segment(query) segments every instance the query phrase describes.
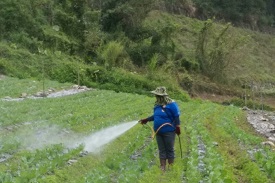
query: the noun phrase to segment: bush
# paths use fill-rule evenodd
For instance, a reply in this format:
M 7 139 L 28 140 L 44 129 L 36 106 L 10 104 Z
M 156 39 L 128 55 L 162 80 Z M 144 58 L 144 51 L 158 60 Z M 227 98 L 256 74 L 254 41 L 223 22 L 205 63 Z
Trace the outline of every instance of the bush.
M 158 81 L 152 81 L 151 79 L 147 79 L 147 78 L 136 73 L 130 73 L 122 69 L 113 69 L 111 72 L 106 70 L 107 69 L 101 67 L 95 66 L 86 69 L 86 75 L 90 77 L 90 83 L 91 81 L 94 87 L 96 83 L 97 87 L 101 89 L 113 90 L 117 92 L 121 92 L 132 93 L 142 94 L 151 96 L 151 95 L 150 91 L 154 90 L 157 86 L 166 86 L 169 91 L 169 93 L 172 98 L 179 99 L 185 101 L 189 100 L 189 96 L 184 91 L 168 82 Z
M 110 70 L 113 67 L 118 67 L 122 65 L 119 61 L 124 59 L 120 57 L 124 56 L 123 55 L 124 50 L 124 46 L 120 43 L 115 41 L 111 41 L 100 50 L 98 54 L 99 55 L 101 56 L 103 62 L 102 65 L 104 65 L 105 68 Z

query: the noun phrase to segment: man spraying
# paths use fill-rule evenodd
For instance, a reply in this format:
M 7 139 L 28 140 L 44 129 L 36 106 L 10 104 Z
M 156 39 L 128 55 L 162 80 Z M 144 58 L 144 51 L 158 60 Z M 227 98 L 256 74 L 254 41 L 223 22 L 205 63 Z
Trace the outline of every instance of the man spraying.
M 165 172 L 167 160 L 169 165 L 173 164 L 175 156 L 174 148 L 175 140 L 175 134 L 180 135 L 181 131 L 180 130 L 180 118 L 179 120 L 180 112 L 179 107 L 175 101 L 168 97 L 166 90 L 166 88 L 162 86 L 163 87 L 158 87 L 153 91 L 150 92 L 155 95 L 156 101 L 153 110 L 153 115 L 144 119 L 139 120 L 140 124 L 145 124 L 149 121 L 154 121 L 154 130 L 156 134 L 156 139 L 158 147 L 159 152 L 160 164 L 161 169 Z

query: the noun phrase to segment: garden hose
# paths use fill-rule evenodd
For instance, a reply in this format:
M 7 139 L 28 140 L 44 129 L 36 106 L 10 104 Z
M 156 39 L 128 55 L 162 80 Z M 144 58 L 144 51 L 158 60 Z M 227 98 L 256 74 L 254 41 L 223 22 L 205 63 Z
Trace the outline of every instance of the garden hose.
M 151 134 L 152 139 L 154 139 L 156 135 L 161 128 L 166 125 L 168 125 L 173 126 L 169 123 L 165 123 L 161 125 L 156 131 L 156 133 L 154 130 L 150 125 L 146 124 L 151 130 L 152 132 L 152 136 Z
M 168 125 L 172 126 L 172 124 L 170 123 L 165 123 L 161 125 L 156 131 L 156 133 L 153 128 L 154 127 L 149 126 L 151 125 L 146 124 L 146 126 L 148 126 L 151 130 L 152 133 L 151 138 L 154 139 L 156 135 L 161 128 L 166 125 Z M 181 155 L 181 159 L 182 157 L 182 153 L 181 140 L 179 135 L 178 135 L 180 149 Z
M 155 135 L 155 131 L 154 130 L 150 125 L 146 124 L 145 125 L 146 126 L 150 128 L 152 133 L 151 134 L 151 138 L 154 139 Z M 143 125 L 143 126 L 144 126 L 144 125 Z

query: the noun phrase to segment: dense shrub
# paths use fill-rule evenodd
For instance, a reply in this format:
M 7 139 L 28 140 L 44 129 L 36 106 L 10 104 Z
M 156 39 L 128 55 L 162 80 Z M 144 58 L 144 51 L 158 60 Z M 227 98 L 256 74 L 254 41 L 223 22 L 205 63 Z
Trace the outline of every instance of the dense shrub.
M 135 93 L 140 94 L 151 95 L 150 91 L 154 90 L 157 86 L 161 86 L 162 85 L 167 87 L 171 96 L 171 97 L 179 99 L 185 101 L 189 100 L 189 98 L 188 94 L 183 91 L 179 88 L 172 86 L 170 82 L 153 81 L 139 74 L 135 73 L 130 73 L 124 70 L 120 69 L 115 69 L 110 72 L 103 68 L 101 68 L 97 66 L 98 67 L 91 67 L 87 68 L 86 73 L 86 75 L 90 77 L 91 85 L 99 87 L 97 88 L 112 90 L 119 92 Z

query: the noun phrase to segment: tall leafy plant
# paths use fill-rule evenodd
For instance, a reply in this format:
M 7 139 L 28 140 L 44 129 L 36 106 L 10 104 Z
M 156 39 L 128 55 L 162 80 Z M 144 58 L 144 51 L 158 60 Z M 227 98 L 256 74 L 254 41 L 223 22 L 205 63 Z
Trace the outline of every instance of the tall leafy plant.
M 132 0 L 128 1 L 124 0 L 108 0 L 103 2 L 102 6 L 101 15 L 101 21 L 102 30 L 108 32 L 115 32 L 119 30 L 120 31 L 124 32 L 129 38 L 133 39 L 137 39 L 137 34 L 139 35 L 143 33 L 141 29 L 141 25 L 142 21 L 146 18 L 147 14 L 152 8 L 155 0 L 138 0 L 140 1 Z
M 204 75 L 208 76 L 211 80 L 221 81 L 225 76 L 225 70 L 233 60 L 231 59 L 241 46 L 243 46 L 245 42 L 245 37 L 232 36 L 230 29 L 231 24 L 227 24 L 219 29 L 214 26 L 213 21 L 209 19 L 209 20 L 205 21 L 204 25 L 200 30 L 196 48 L 196 58 L 199 64 L 201 70 Z M 238 59 L 235 55 L 234 59 Z
M 157 65 L 159 57 L 159 54 L 154 54 L 152 58 L 150 60 L 148 65 L 148 69 L 150 73 L 152 73 L 157 69 Z
M 124 47 L 121 43 L 114 41 L 110 41 L 106 46 L 105 44 L 101 50 L 100 49 L 98 55 L 101 55 L 103 64 L 104 65 L 106 69 L 110 69 L 115 66 L 117 65 L 118 66 L 120 65 L 119 60 L 120 62 L 120 56 L 122 56 L 124 51 Z
M 24 1 L 20 0 L 14 1 L 6 0 L 2 0 L 0 3 L 0 25 L 1 23 L 0 30 L 0 39 L 4 38 L 7 40 L 11 39 L 10 35 L 16 32 L 24 32 L 29 35 L 31 35 L 34 37 L 39 35 L 39 26 L 38 22 L 35 21 L 35 18 L 33 18 L 33 12 L 31 8 L 30 3 L 29 1 Z

